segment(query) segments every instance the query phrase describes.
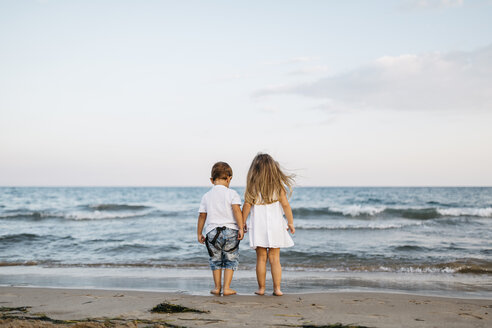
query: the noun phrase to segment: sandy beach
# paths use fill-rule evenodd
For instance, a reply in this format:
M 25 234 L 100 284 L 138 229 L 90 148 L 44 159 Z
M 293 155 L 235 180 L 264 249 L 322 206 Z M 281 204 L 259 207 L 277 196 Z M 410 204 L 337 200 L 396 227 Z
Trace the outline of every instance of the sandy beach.
M 61 327 L 65 326 L 88 327 L 122 326 L 135 327 L 237 327 L 241 326 L 264 327 L 321 327 L 339 323 L 348 326 L 383 327 L 490 327 L 492 323 L 492 300 L 482 299 L 467 299 L 421 296 L 404 294 L 348 292 L 342 293 L 293 294 L 280 297 L 270 296 L 238 295 L 226 297 L 201 296 L 173 293 L 108 290 L 30 288 L 18 287 L 0 287 L 0 306 L 1 312 L 0 327 Z M 161 303 L 175 304 L 204 312 L 156 313 L 149 312 L 152 308 Z

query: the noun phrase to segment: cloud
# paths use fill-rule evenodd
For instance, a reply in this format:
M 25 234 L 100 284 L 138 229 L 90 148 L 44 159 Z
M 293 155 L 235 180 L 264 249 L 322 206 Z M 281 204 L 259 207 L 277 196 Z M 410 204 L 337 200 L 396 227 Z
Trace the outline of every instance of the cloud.
M 295 57 L 284 60 L 266 62 L 262 64 L 269 65 L 277 65 L 296 64 L 303 64 L 311 62 L 317 61 L 321 58 L 318 57 L 310 56 L 298 56 L 300 57 Z
M 325 73 L 329 70 L 328 66 L 322 65 L 317 65 L 313 66 L 309 66 L 303 67 L 299 69 L 289 72 L 290 75 L 303 75 L 319 73 Z
M 218 77 L 217 80 L 220 81 L 227 81 L 238 80 L 250 77 L 250 75 L 238 73 L 234 73 L 236 74 L 223 75 Z
M 285 62 L 288 63 L 303 63 L 315 61 L 320 59 L 318 57 L 302 56 L 301 57 L 297 57 L 291 58 Z
M 294 94 L 321 99 L 330 104 L 330 108 L 420 110 L 492 110 L 492 45 L 471 52 L 431 53 L 417 55 L 409 54 L 398 56 L 384 56 L 366 65 L 344 73 L 320 79 L 311 83 L 270 86 L 259 90 L 254 93 L 254 97 L 263 97 L 282 94 Z
M 460 7 L 464 4 L 464 0 L 406 0 L 401 6 L 402 9 L 412 10 L 431 9 L 438 9 L 447 8 Z

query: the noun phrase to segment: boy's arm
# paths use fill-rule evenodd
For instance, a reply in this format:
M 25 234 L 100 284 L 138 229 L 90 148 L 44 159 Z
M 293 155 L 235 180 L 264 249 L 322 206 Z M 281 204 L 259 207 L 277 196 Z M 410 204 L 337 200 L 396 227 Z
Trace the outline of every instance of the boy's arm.
M 282 190 L 279 200 L 284 211 L 286 219 L 287 219 L 288 223 L 288 229 L 294 235 L 295 231 L 293 219 L 293 215 L 292 210 L 288 201 L 286 194 L 284 190 Z
M 239 204 L 233 204 L 232 207 L 234 217 L 239 228 L 238 233 L 238 240 L 242 240 L 244 236 L 244 230 L 243 232 L 244 226 L 241 209 Z
M 245 202 L 243 205 L 242 213 L 242 217 L 244 225 L 245 232 L 247 232 L 247 227 L 246 222 L 250 212 L 251 208 L 251 204 Z
M 205 238 L 202 233 L 207 216 L 207 213 L 199 213 L 197 225 L 197 238 L 199 242 L 203 244 L 205 242 Z

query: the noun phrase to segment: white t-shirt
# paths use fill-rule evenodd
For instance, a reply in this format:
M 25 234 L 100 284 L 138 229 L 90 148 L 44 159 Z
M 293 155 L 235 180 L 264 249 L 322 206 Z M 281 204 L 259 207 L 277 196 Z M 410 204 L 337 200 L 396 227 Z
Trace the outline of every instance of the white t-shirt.
M 206 234 L 217 227 L 221 227 L 223 226 L 237 230 L 240 228 L 237 225 L 233 214 L 232 205 L 241 205 L 241 200 L 239 195 L 237 192 L 222 185 L 214 185 L 211 190 L 206 193 L 202 198 L 199 209 L 199 213 L 207 213 L 205 232 Z

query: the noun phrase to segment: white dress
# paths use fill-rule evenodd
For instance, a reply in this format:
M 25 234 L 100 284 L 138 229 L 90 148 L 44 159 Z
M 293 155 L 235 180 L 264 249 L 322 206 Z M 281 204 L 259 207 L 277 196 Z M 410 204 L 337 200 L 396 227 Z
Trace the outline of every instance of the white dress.
M 256 247 L 273 248 L 282 248 L 294 246 L 294 243 L 287 229 L 288 226 L 286 220 L 283 215 L 283 210 L 279 201 L 270 204 L 260 205 L 254 205 L 251 207 L 250 218 L 250 223 L 248 228 L 249 232 L 250 247 L 256 250 Z

